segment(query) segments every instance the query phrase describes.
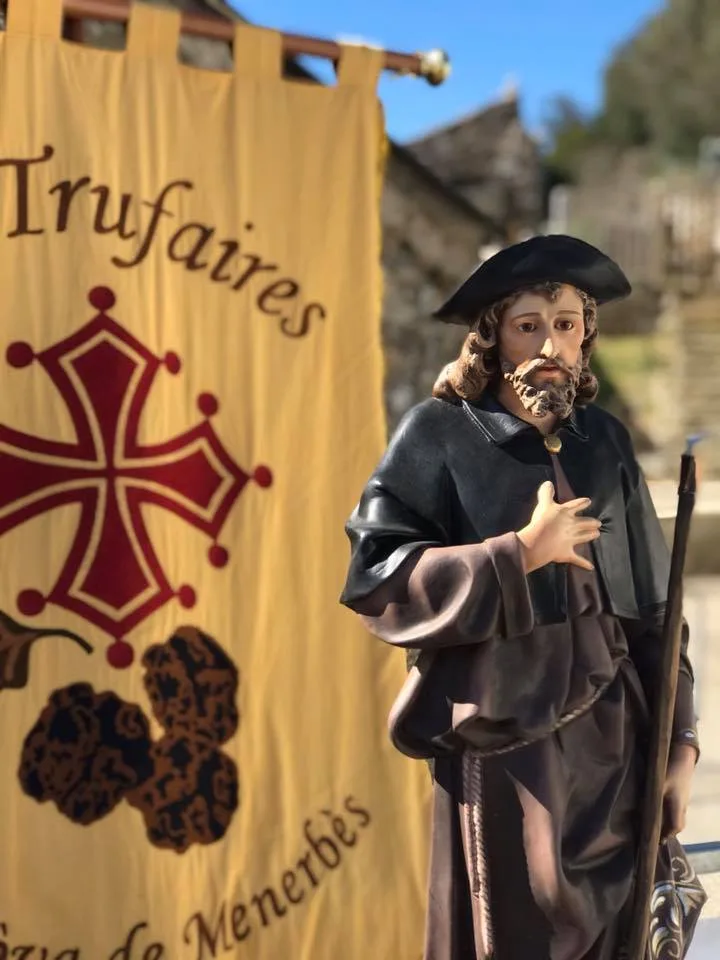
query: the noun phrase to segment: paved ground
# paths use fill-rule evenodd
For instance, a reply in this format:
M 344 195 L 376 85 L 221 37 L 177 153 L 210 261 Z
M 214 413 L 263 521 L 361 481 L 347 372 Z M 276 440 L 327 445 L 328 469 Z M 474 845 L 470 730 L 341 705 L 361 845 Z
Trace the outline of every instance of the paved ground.
M 709 898 L 700 922 L 690 951 L 687 960 L 718 960 L 720 953 L 720 872 L 712 875 L 703 875 L 701 878 Z
M 695 778 L 694 790 L 689 816 L 688 826 L 681 839 L 688 843 L 720 841 L 720 577 L 698 577 L 686 579 L 684 608 L 691 632 L 691 653 L 696 676 L 696 710 L 699 717 L 702 756 Z
M 702 757 L 695 776 L 694 791 L 689 812 L 688 825 L 681 838 L 686 844 L 720 842 L 720 577 L 687 578 L 685 585 L 685 612 L 691 631 L 691 650 L 696 676 L 696 709 L 699 717 Z M 709 898 L 692 947 L 686 960 L 720 960 L 720 873 L 701 876 Z
M 702 760 L 697 772 L 688 826 L 682 838 L 686 843 L 720 842 L 720 575 L 686 577 L 684 584 L 684 613 L 689 623 L 691 636 L 691 654 L 696 676 L 696 708 L 699 718 L 702 752 Z M 700 482 L 693 520 L 693 529 L 711 523 L 720 516 L 720 481 Z M 677 481 L 650 483 L 653 500 L 660 517 L 670 520 L 674 515 L 677 504 Z M 717 552 L 713 544 L 713 556 Z
M 700 923 L 686 960 L 717 960 L 720 955 L 720 918 L 704 920 Z

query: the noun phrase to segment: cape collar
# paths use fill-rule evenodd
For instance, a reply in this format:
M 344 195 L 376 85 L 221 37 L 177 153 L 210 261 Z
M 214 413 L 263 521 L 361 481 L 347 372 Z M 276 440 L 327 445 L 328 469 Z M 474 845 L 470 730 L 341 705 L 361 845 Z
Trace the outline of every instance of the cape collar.
M 497 444 L 505 444 L 520 434 L 537 429 L 533 425 L 513 415 L 498 401 L 494 394 L 486 390 L 479 400 L 474 402 L 461 401 L 465 412 L 491 441 Z M 569 417 L 558 424 L 555 433 L 566 430 L 583 440 L 587 440 L 588 436 L 581 424 L 577 411 L 574 407 Z

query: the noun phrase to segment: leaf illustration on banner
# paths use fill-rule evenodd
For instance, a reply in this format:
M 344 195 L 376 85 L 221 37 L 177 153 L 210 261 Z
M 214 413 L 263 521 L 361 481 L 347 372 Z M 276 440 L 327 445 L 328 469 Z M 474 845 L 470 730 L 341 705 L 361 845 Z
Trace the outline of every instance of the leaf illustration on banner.
M 28 677 L 30 648 L 36 640 L 46 637 L 63 637 L 76 641 L 89 655 L 94 649 L 82 638 L 68 630 L 57 628 L 38 629 L 20 624 L 0 610 L 0 691 L 7 688 L 21 689 L 27 685 Z

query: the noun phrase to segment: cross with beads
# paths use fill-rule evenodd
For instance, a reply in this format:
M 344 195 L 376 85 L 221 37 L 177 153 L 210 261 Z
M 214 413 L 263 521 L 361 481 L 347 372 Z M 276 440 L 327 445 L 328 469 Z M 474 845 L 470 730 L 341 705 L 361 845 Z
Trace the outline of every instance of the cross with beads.
M 148 534 L 142 511 L 146 504 L 158 506 L 185 520 L 212 540 L 207 558 L 214 567 L 225 567 L 230 556 L 217 540 L 232 508 L 249 479 L 266 488 L 273 482 L 269 469 L 261 466 L 248 475 L 235 462 L 220 441 L 210 421 L 220 408 L 216 397 L 204 392 L 196 400 L 202 420 L 188 431 L 158 444 L 140 444 L 138 430 L 155 377 L 161 368 L 174 375 L 181 371 L 180 357 L 168 352 L 161 360 L 107 314 L 116 302 L 113 292 L 101 286 L 90 291 L 89 302 L 98 314 L 75 333 L 37 354 L 28 343 L 14 342 L 6 349 L 7 364 L 19 370 L 37 362 L 51 378 L 70 415 L 76 436 L 74 443 L 45 439 L 0 425 L 0 534 L 69 503 L 81 506 L 76 534 L 57 580 L 47 593 L 31 588 L 20 591 L 16 603 L 22 615 L 37 616 L 48 603 L 71 611 L 105 631 L 115 640 L 106 653 L 112 667 L 129 667 L 135 654 L 124 636 L 174 597 L 187 609 L 195 604 L 195 591 L 189 584 L 172 588 Z

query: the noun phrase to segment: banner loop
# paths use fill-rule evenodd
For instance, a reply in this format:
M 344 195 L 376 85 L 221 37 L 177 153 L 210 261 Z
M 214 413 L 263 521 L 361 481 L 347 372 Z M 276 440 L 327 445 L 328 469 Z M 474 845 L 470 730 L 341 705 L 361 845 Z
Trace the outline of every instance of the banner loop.
M 181 29 L 181 13 L 177 10 L 156 8 L 144 3 L 133 3 L 128 24 L 126 54 L 132 57 L 156 57 L 176 61 Z
M 342 46 L 342 56 L 337 69 L 337 81 L 339 86 L 358 86 L 367 89 L 375 89 L 380 75 L 383 69 L 384 51 L 380 49 L 348 44 Z
M 251 76 L 270 80 L 282 78 L 282 38 L 280 33 L 267 29 L 238 24 L 235 31 L 233 46 L 234 71 L 237 76 Z
M 61 34 L 61 28 L 63 16 L 63 0 L 8 0 L 7 19 L 6 27 L 8 35 L 29 35 L 59 39 Z

